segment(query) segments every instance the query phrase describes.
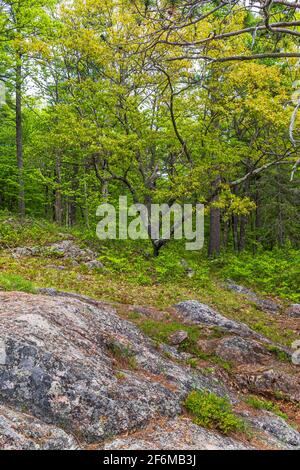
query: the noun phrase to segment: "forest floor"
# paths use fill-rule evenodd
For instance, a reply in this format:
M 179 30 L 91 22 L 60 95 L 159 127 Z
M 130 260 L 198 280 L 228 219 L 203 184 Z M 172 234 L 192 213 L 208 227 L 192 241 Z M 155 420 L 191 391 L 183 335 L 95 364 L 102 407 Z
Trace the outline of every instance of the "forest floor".
M 244 322 L 256 331 L 277 342 L 289 346 L 298 336 L 294 320 L 284 315 L 276 315 L 262 311 L 258 305 L 246 296 L 228 289 L 227 282 L 229 277 L 238 283 L 254 289 L 258 294 L 276 302 L 281 312 L 285 311 L 290 303 L 299 301 L 299 253 L 290 250 L 283 254 L 274 253 L 272 258 L 264 253 L 255 257 L 248 254 L 240 257 L 227 255 L 215 260 L 209 261 L 203 254 L 185 251 L 183 247 L 171 245 L 156 259 L 152 258 L 149 246 L 128 241 L 124 242 L 120 241 L 104 243 L 84 232 L 63 230 L 55 225 L 29 219 L 22 225 L 14 219 L 5 217 L 0 223 L 0 288 L 7 290 L 22 290 L 32 292 L 38 287 L 54 288 L 62 291 L 79 293 L 98 299 L 125 304 L 153 307 L 163 309 L 181 301 L 193 299 L 209 305 L 227 317 Z M 72 240 L 79 246 L 93 250 L 96 258 L 103 264 L 103 268 L 91 268 L 55 250 L 49 251 L 47 247 L 65 240 Z M 16 247 L 37 247 L 43 247 L 43 252 L 20 256 L 15 254 Z

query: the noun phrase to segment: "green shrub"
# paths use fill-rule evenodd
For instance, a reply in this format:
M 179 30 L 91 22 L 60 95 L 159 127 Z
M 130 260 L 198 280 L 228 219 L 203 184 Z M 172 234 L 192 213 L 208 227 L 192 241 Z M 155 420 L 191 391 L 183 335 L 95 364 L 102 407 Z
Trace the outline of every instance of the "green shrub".
M 194 417 L 193 421 L 197 425 L 218 430 L 225 434 L 227 434 L 233 431 L 245 431 L 245 425 L 244 421 L 234 414 L 230 403 L 227 398 L 219 397 L 212 393 L 195 390 L 189 394 L 185 402 L 185 407 Z
M 19 246 L 24 246 L 37 245 L 41 246 L 45 244 L 61 240 L 64 235 L 63 233 L 64 229 L 60 228 L 56 225 L 43 220 L 27 218 L 22 222 L 14 217 L 10 217 L 6 214 L 0 213 L 0 247 L 5 248 L 11 248 Z
M 34 286 L 31 281 L 27 280 L 22 277 L 18 275 L 12 274 L 0 274 L 0 289 L 1 289 L 5 291 L 21 291 L 25 292 L 34 293 L 36 292 L 36 288 Z
M 254 287 L 265 294 L 277 295 L 295 302 L 300 302 L 299 281 L 300 252 L 289 247 L 284 249 L 275 248 L 271 251 L 258 252 L 254 255 L 248 252 L 242 253 L 239 255 L 225 254 L 222 258 L 218 259 L 215 268 L 219 269 L 223 278 L 229 278 L 242 283 L 250 287 Z
M 270 411 L 276 414 L 282 418 L 286 420 L 288 418 L 286 414 L 281 411 L 277 404 L 276 404 L 271 401 L 266 400 L 262 398 L 259 398 L 255 396 L 250 396 L 246 399 L 246 403 L 256 409 Z

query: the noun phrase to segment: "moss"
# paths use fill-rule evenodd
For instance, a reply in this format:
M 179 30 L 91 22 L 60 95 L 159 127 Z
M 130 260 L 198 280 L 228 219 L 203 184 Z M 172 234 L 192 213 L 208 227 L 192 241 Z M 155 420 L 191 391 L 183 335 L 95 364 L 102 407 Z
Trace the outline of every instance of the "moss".
M 186 408 L 193 416 L 194 423 L 200 426 L 215 429 L 225 434 L 235 431 L 245 431 L 245 424 L 243 420 L 236 416 L 228 399 L 227 398 L 219 397 L 212 393 L 195 390 L 189 394 L 184 404 Z

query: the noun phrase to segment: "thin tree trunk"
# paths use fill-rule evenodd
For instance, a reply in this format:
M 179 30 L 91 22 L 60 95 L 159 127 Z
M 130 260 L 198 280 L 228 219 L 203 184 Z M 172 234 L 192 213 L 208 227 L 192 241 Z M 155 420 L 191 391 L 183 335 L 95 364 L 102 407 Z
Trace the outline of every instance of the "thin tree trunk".
M 23 149 L 23 140 L 22 117 L 22 55 L 18 51 L 16 59 L 16 151 L 18 171 L 18 177 L 19 193 L 18 198 L 19 214 L 22 220 L 25 216 L 25 197 L 24 174 Z
M 229 229 L 230 223 L 229 225 L 229 220 L 225 220 L 224 222 L 223 231 L 223 246 L 226 250 L 228 243 L 228 239 Z
M 221 209 L 213 206 L 210 206 L 210 221 L 209 242 L 208 253 L 209 257 L 214 257 L 220 255 L 221 241 Z M 219 176 L 213 183 L 213 189 L 216 189 L 218 187 L 220 180 Z M 216 194 L 212 200 L 212 204 L 218 200 L 218 195 Z
M 238 217 L 235 215 L 233 215 L 232 218 L 232 227 L 233 239 L 233 243 L 234 251 L 238 252 Z
M 248 222 L 248 216 L 244 215 L 243 214 L 240 218 L 240 226 L 238 244 L 238 251 L 240 252 L 244 250 L 246 246 L 246 230 Z M 250 195 L 250 179 L 246 180 L 243 186 L 244 188 L 244 195 L 249 197 Z
M 255 200 L 256 207 L 255 214 L 255 232 L 256 246 L 262 242 L 261 229 L 263 224 L 262 223 L 262 210 L 261 193 L 260 188 L 256 185 Z
M 241 216 L 240 221 L 240 227 L 238 241 L 238 250 L 239 252 L 244 250 L 245 249 L 246 241 L 246 227 L 248 222 L 248 218 L 245 216 Z
M 109 193 L 108 190 L 108 181 L 103 181 L 101 189 L 102 196 L 103 200 L 107 200 L 108 198 Z
M 72 197 L 69 202 L 69 212 L 68 210 L 69 216 L 69 221 L 68 225 L 71 227 L 73 227 L 76 223 L 76 218 L 77 208 L 76 203 L 74 199 L 74 197 Z
M 58 225 L 62 225 L 63 209 L 62 204 L 61 183 L 61 162 L 59 157 L 57 157 L 56 162 L 55 173 L 56 171 L 56 180 L 57 186 L 55 190 L 55 221 Z
M 285 240 L 284 231 L 284 223 L 282 209 L 282 189 L 280 186 L 280 176 L 279 171 L 277 168 L 275 179 L 277 187 L 277 208 L 278 218 L 277 227 L 278 225 L 277 234 L 277 240 L 280 247 L 284 246 L 284 238 Z
M 86 172 L 84 175 L 84 215 L 85 223 L 88 229 L 89 227 L 90 229 L 89 218 L 89 214 L 88 197 L 87 189 L 86 176 Z
M 72 191 L 73 193 L 69 200 L 69 226 L 72 227 L 76 224 L 77 214 L 77 205 L 76 196 L 78 181 L 78 166 L 74 165 L 73 169 L 72 180 Z
M 220 253 L 220 234 L 221 230 L 220 215 L 220 210 L 219 208 L 211 207 L 210 210 L 210 226 L 209 245 L 209 249 L 208 253 L 209 257 L 214 257 L 219 255 Z
M 44 212 L 44 216 L 48 221 L 51 217 L 51 212 L 52 206 L 51 208 L 51 203 L 49 200 L 49 194 L 51 194 L 51 191 L 49 191 L 49 187 L 47 184 L 45 187 L 45 197 Z
M 153 255 L 154 257 L 158 257 L 159 255 L 159 253 L 161 246 L 153 244 L 152 243 L 153 249 Z

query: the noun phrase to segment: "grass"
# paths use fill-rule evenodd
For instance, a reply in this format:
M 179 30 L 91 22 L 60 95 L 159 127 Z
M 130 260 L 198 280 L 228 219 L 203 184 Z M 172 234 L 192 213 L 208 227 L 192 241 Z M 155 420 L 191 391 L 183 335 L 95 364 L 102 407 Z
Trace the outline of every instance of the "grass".
M 245 400 L 247 404 L 251 406 L 255 409 L 261 410 L 265 410 L 270 411 L 277 415 L 286 420 L 288 419 L 288 416 L 280 410 L 279 406 L 271 401 L 266 400 L 262 398 L 259 398 L 255 396 L 251 395 Z
M 17 219 L 4 212 L 0 213 L 0 247 L 7 248 L 12 248 L 25 245 L 30 246 L 37 245 L 41 246 L 49 243 L 58 241 L 67 233 L 66 229 L 57 227 L 56 225 L 43 220 L 27 218 L 25 221 L 21 222 Z
M 215 429 L 225 434 L 232 432 L 241 432 L 245 431 L 245 422 L 235 414 L 229 401 L 226 397 L 219 397 L 212 393 L 195 390 L 189 394 L 184 404 L 187 411 L 191 413 L 193 417 L 193 422 L 197 425 L 212 429 Z
M 22 276 L 14 274 L 0 274 L 0 290 L 9 291 L 19 291 L 31 293 L 35 293 L 36 289 L 31 281 L 28 280 L 23 278 Z

